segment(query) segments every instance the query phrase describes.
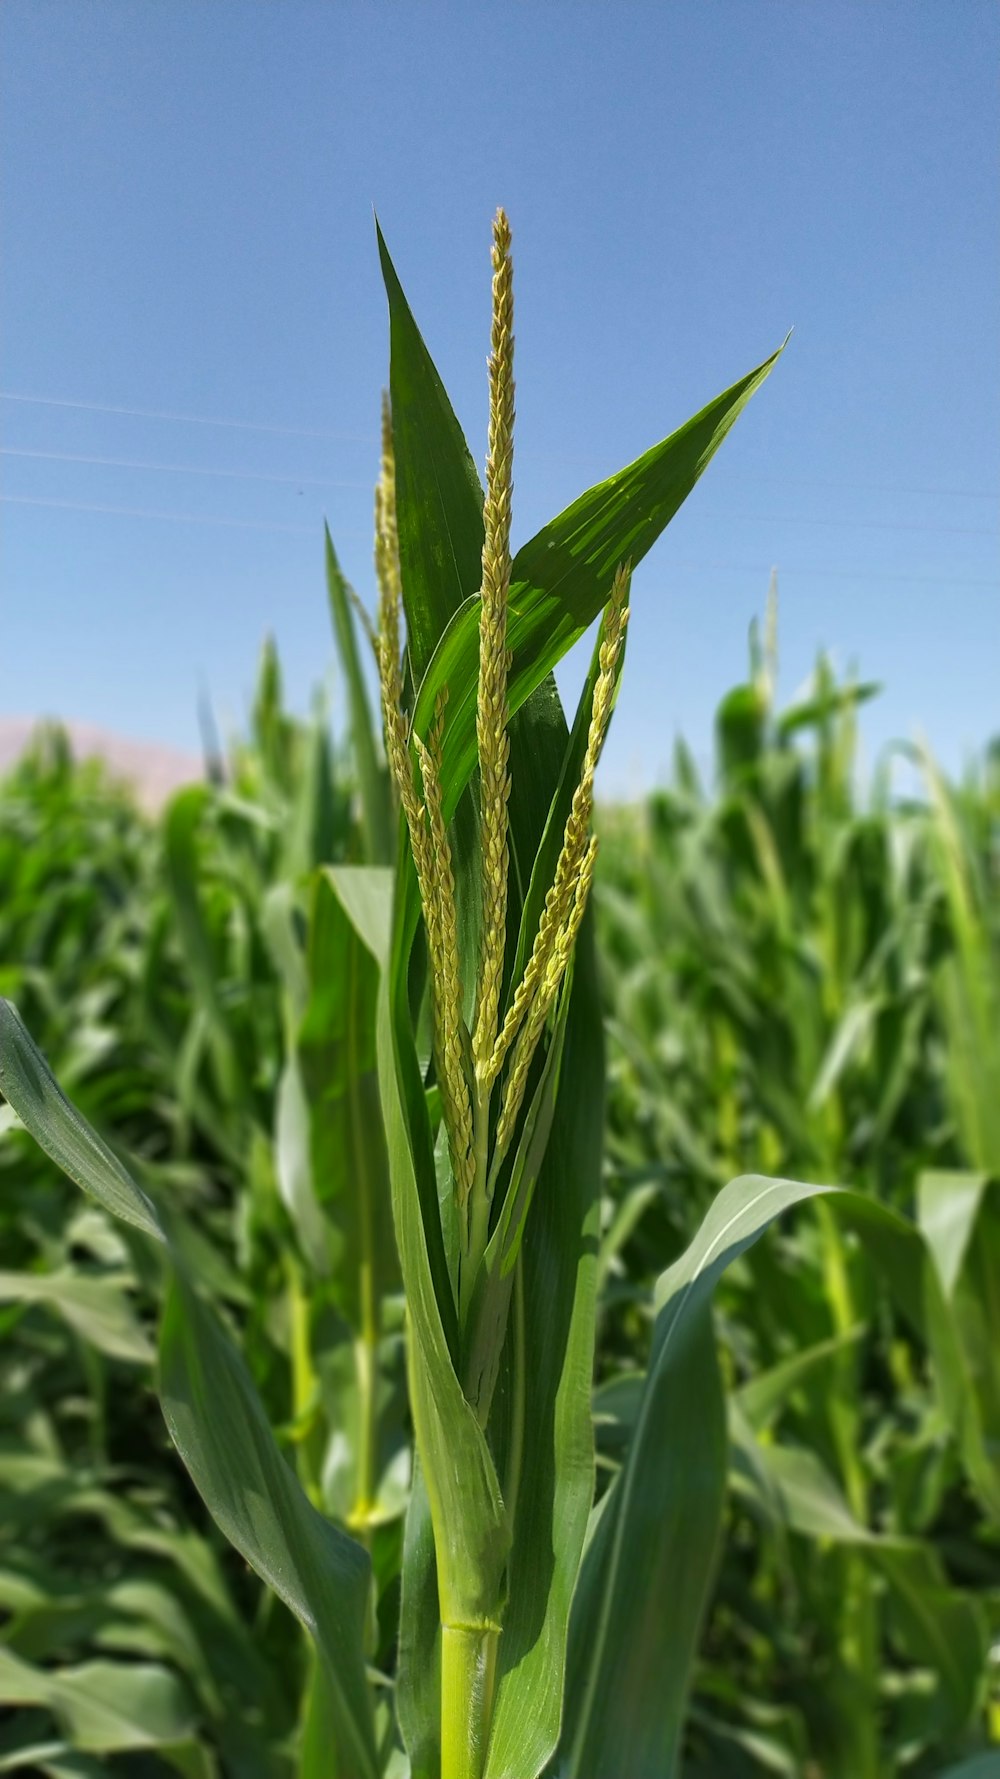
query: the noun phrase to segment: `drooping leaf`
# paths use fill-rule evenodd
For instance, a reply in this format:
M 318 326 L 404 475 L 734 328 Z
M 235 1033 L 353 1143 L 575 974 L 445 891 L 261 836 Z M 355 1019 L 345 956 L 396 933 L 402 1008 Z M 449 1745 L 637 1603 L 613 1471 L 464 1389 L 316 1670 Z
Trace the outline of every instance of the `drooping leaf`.
M 161 1327 L 161 1399 L 170 1432 L 199 1489 L 224 1532 L 315 1637 L 336 1706 L 344 1779 L 375 1779 L 376 1767 L 371 1707 L 366 1684 L 362 1634 L 367 1607 L 369 1558 L 361 1546 L 326 1522 L 309 1503 L 276 1444 L 262 1406 L 245 1366 L 214 1315 L 190 1285 L 178 1252 L 171 1249 L 174 1276 Z M 46 1153 L 115 1213 L 170 1247 L 154 1208 L 119 1161 L 64 1096 L 13 1009 L 0 1002 L 0 1080 L 27 1127 Z
M 363 1654 L 370 1563 L 362 1547 L 323 1518 L 307 1500 L 276 1443 L 257 1394 L 239 1354 L 181 1272 L 176 1273 L 167 1300 L 161 1326 L 161 1402 L 172 1439 L 219 1528 L 314 1636 L 335 1708 L 343 1775 L 367 1779 L 376 1772 Z
M 0 1089 L 45 1153 L 78 1185 L 98 1199 L 113 1214 L 161 1242 L 166 1239 L 154 1205 L 109 1148 L 63 1094 L 46 1061 L 30 1037 L 13 1005 L 0 999 Z
M 637 1779 L 671 1779 L 676 1772 L 692 1662 L 713 1573 L 725 1483 L 726 1447 L 723 1401 L 710 1318 L 711 1296 L 722 1273 L 783 1211 L 831 1189 L 746 1176 L 719 1193 L 688 1250 L 657 1282 L 654 1350 L 627 1456 L 587 1551 L 573 1613 L 563 1741 L 551 1770 L 554 1779 L 597 1779 L 612 1769 L 626 1771 Z M 925 1294 L 934 1284 L 918 1231 L 871 1199 L 836 1191 L 829 1202 L 864 1240 L 904 1313 L 923 1326 Z

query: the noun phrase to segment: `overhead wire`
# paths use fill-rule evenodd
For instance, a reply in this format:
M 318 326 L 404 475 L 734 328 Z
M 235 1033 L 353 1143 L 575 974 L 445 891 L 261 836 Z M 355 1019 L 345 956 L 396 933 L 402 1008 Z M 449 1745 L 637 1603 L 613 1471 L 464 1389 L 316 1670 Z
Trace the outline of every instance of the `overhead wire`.
M 250 480 L 276 484 L 366 490 L 371 486 L 368 481 L 301 475 L 294 475 L 219 467 L 170 463 L 131 458 L 119 458 L 88 454 L 47 451 L 38 449 L 1 446 L 0 456 L 22 459 L 68 463 L 239 480 Z
M 192 524 L 278 532 L 310 537 L 315 537 L 315 527 L 310 525 L 240 519 L 219 515 L 193 514 L 168 510 L 30 496 L 0 494 L 0 503 L 44 507 Z M 1000 587 L 1000 582 L 986 578 L 875 572 L 863 569 L 827 569 L 798 564 L 782 563 L 782 573 L 843 580 L 858 579 L 873 581 L 985 588 Z M 770 565 L 686 559 L 672 564 L 673 571 L 768 574 Z M 351 529 L 339 533 L 343 537 L 367 538 L 368 532 Z
M 374 433 L 312 427 L 267 421 L 254 421 L 224 416 L 213 416 L 180 411 L 93 402 L 0 389 L 0 400 L 27 405 L 46 406 L 120 416 L 281 435 L 338 440 L 376 446 L 378 441 Z M 759 483 L 822 488 L 931 497 L 996 500 L 997 490 L 969 489 L 843 481 L 835 478 L 759 477 L 750 478 Z M 568 462 L 597 461 L 591 454 L 534 452 L 529 449 L 523 455 L 555 461 Z
M 0 400 L 24 404 L 54 407 L 123 416 L 185 423 L 195 425 L 297 436 L 372 443 L 375 435 L 325 428 L 313 428 L 269 422 L 256 422 L 227 417 L 208 416 L 184 412 L 90 402 L 58 397 L 33 395 L 0 389 Z

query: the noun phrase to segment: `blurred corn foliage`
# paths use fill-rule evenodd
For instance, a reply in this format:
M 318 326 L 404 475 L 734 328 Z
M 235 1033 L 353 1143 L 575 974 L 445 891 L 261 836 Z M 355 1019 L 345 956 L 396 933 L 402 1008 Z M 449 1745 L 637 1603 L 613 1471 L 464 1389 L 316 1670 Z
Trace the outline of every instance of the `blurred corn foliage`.
M 988 1650 L 1000 1627 L 1000 1223 L 996 1198 L 1000 1007 L 1000 763 L 994 750 L 959 785 L 947 785 L 928 755 L 910 755 L 910 799 L 892 796 L 887 771 L 860 793 L 855 712 L 870 688 L 839 680 L 822 660 L 807 691 L 779 712 L 765 652 L 753 649 L 749 679 L 719 705 L 715 774 L 704 784 L 681 746 L 672 783 L 638 809 L 604 809 L 598 904 L 611 1061 L 595 1421 L 602 1478 L 614 1476 L 630 1433 L 650 1343 L 653 1283 L 725 1178 L 752 1169 L 843 1181 L 920 1216 L 955 1320 L 965 1411 L 950 1423 L 929 1375 L 927 1336 L 888 1308 L 857 1247 L 816 1210 L 739 1262 L 718 1296 L 733 1453 L 726 1539 L 689 1721 L 686 1773 L 935 1774 L 998 1732 Z M 5 783 L 0 811 L 2 990 L 21 1005 L 74 1099 L 196 1231 L 197 1263 L 234 1328 L 284 1445 L 315 1501 L 345 1524 L 363 1525 L 377 1555 L 384 1664 L 391 1668 L 410 1455 L 401 1374 L 401 1306 L 392 1262 L 381 1281 L 372 1402 L 350 1283 L 358 1258 L 314 1188 L 335 1123 L 316 1112 L 338 1040 L 318 860 L 378 857 L 378 808 L 366 827 L 355 759 L 332 749 L 323 719 L 302 725 L 283 712 L 277 658 L 267 649 L 249 734 L 210 784 L 180 793 L 154 826 L 94 765 L 75 765 L 59 732 L 47 733 Z M 150 1389 L 152 1282 L 141 1244 L 67 1187 L 6 1112 L 1 1180 L 0 1513 L 3 1522 L 0 1771 L 284 1774 L 303 1769 L 302 1723 L 316 1720 L 308 1659 L 289 1618 L 220 1543 L 168 1446 Z
M 759 1244 L 727 1194 L 739 1253 L 715 1293 L 729 1432 L 729 1484 L 712 1606 L 700 1639 L 684 1743 L 686 1779 L 997 1778 L 1000 1700 L 990 1654 L 1000 1634 L 1000 764 L 995 751 L 952 786 L 925 752 L 905 751 L 909 795 L 895 792 L 890 760 L 861 788 L 857 711 L 877 690 L 818 662 L 811 684 L 787 707 L 778 704 L 774 601 L 746 677 L 719 705 L 714 768 L 703 776 L 680 745 L 671 783 L 638 808 L 603 810 L 596 908 L 609 1053 L 594 1402 L 599 1487 L 581 1593 L 600 1582 L 601 1538 L 627 1482 L 648 1526 L 622 1590 L 608 1596 L 592 1640 L 634 1652 L 605 1694 L 586 1630 L 570 1630 L 567 1724 L 549 1775 L 596 1772 L 666 1683 L 661 1651 L 699 1519 L 698 1370 L 681 1390 L 664 1359 L 671 1291 L 693 1289 L 701 1219 L 732 1176 L 762 1173 L 856 1188 L 853 1211 L 816 1198 Z M 374 1581 L 367 1651 L 379 1771 L 407 1772 L 393 1724 L 404 1543 L 424 1536 L 403 1373 L 403 1306 L 375 1076 L 376 971 L 322 866 L 389 863 L 397 830 L 350 597 L 328 537 L 326 568 L 343 694 L 335 746 L 322 708 L 306 723 L 284 710 L 277 653 L 266 647 L 248 735 L 150 824 L 97 768 L 75 764 L 58 732 L 43 735 L 0 796 L 0 981 L 76 1105 L 130 1165 L 239 1349 L 285 1459 L 320 1513 L 368 1549 Z M 221 1539 L 167 1439 L 152 1391 L 160 1273 L 141 1234 L 75 1194 L 4 1106 L 0 1169 L 0 1773 L 278 1776 L 335 1774 L 337 1709 L 294 1618 Z M 243 1386 L 176 1289 L 160 1358 L 168 1389 L 189 1318 L 226 1389 Z M 232 1457 L 262 1494 L 279 1487 L 262 1433 Z M 658 1415 L 673 1426 L 673 1445 L 652 1438 Z M 651 1485 L 632 1482 L 647 1447 Z
M 930 1362 L 942 1314 L 928 1295 L 919 1314 L 899 1312 L 825 1208 L 752 1252 L 721 1289 L 716 1312 L 725 1343 L 733 1465 L 728 1534 L 691 1717 L 691 1773 L 875 1774 L 940 1771 L 943 1749 L 999 1731 L 989 1657 L 1000 1617 L 997 1476 L 998 1298 L 996 1106 L 1000 1069 L 1000 780 L 995 749 L 958 789 L 947 785 L 928 755 L 901 749 L 912 794 L 894 796 L 891 757 L 861 791 L 856 712 L 877 687 L 838 677 L 822 657 L 807 688 L 784 710 L 775 705 L 776 632 L 773 588 L 764 646 L 752 634 L 749 678 L 718 706 L 714 773 L 704 785 L 686 747 L 678 745 L 672 783 L 637 810 L 607 810 L 599 899 L 611 1054 L 602 1339 L 595 1404 L 603 1466 L 613 1475 L 637 1398 L 636 1356 L 649 1340 L 652 1280 L 725 1179 L 752 1170 L 860 1186 L 872 1199 L 917 1216 L 954 1319 L 943 1389 Z

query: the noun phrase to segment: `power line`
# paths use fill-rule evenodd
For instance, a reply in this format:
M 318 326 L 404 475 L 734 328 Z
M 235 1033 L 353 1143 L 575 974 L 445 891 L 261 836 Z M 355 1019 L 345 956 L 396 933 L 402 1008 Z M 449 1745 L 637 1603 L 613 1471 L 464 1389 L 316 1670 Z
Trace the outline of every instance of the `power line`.
M 276 484 L 369 490 L 371 486 L 369 482 L 303 475 L 292 475 L 151 461 L 129 458 L 119 458 L 88 454 L 66 453 L 24 448 L 0 447 L 0 456 L 25 459 L 132 469 L 155 472 L 176 473 L 239 480 L 250 480 Z
M 191 514 L 159 509 L 145 509 L 126 506 L 0 494 L 0 503 L 34 506 L 152 519 L 171 522 L 279 532 L 312 537 L 317 534 L 314 526 L 237 519 L 214 515 Z M 991 579 L 898 573 L 872 573 L 863 569 L 830 569 L 784 564 L 781 572 L 827 579 L 938 585 L 944 587 L 1000 588 L 1000 583 Z M 672 571 L 717 572 L 767 575 L 769 565 L 683 560 L 672 564 Z M 340 536 L 367 537 L 368 533 L 353 529 L 341 532 Z
M 270 484 L 369 490 L 369 482 L 304 475 L 293 475 L 77 453 L 67 453 L 28 448 L 0 447 L 0 456 L 38 461 L 79 464 L 153 472 L 261 482 Z M 756 513 L 732 511 L 716 515 L 710 510 L 702 512 L 704 517 L 777 525 L 812 525 L 841 528 L 986 537 L 1000 537 L 1000 529 L 987 527 L 968 527 L 902 522 Z
M 334 429 L 312 428 L 273 422 L 254 422 L 228 417 L 217 417 L 176 411 L 107 404 L 0 390 L 0 400 L 29 405 L 38 405 L 91 412 L 282 435 L 348 441 L 376 447 L 376 433 L 360 433 Z M 834 478 L 793 478 L 764 476 L 747 478 L 755 484 L 820 488 L 925 497 L 960 498 L 995 501 L 998 491 L 844 481 Z M 528 450 L 521 455 L 530 459 L 566 463 L 598 462 L 597 454 L 559 453 Z
M 203 515 L 125 506 L 2 494 L 0 503 L 70 510 L 201 525 L 279 532 L 303 536 L 317 537 L 316 527 L 304 525 L 237 519 L 214 515 Z M 360 536 L 359 531 L 340 535 Z
M 12 402 L 199 425 L 295 436 L 344 440 L 375 444 L 375 435 L 320 428 L 310 428 L 266 422 L 253 422 L 226 417 L 207 416 L 174 411 L 104 404 L 6 391 L 0 391 L 0 399 Z

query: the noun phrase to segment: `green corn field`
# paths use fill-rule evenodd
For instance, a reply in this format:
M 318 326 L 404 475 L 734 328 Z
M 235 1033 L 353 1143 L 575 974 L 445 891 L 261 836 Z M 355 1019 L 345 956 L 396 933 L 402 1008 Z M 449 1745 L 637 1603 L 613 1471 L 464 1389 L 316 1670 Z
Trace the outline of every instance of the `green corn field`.
M 152 819 L 98 766 L 77 763 L 58 730 L 40 733 L 0 792 L 0 1773 L 246 1779 L 1000 1779 L 1000 755 L 994 745 L 958 783 L 909 742 L 862 779 L 856 733 L 877 685 L 839 676 L 824 656 L 794 702 L 778 696 L 779 612 L 773 585 L 739 685 L 720 696 L 710 766 L 679 746 L 669 780 L 640 805 L 601 801 L 599 759 L 617 698 L 627 699 L 630 579 L 738 421 L 751 427 L 782 349 L 516 548 L 515 299 L 509 225 L 494 222 L 488 461 L 482 482 L 380 233 L 391 348 L 376 507 L 377 612 L 367 613 L 344 579 L 329 531 L 322 546 L 340 702 L 304 721 L 286 710 L 276 649 L 265 646 L 249 733 Z M 596 625 L 579 708 L 564 713 L 552 669 Z

